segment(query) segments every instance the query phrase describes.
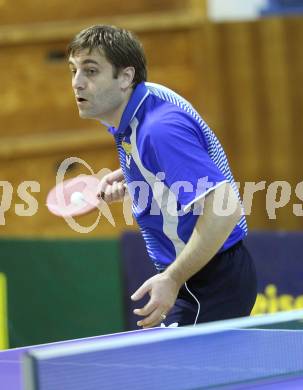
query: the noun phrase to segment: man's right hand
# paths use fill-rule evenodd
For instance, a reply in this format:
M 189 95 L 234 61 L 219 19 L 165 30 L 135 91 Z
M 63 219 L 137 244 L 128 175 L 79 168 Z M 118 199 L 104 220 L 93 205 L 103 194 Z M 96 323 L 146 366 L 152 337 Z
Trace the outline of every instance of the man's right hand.
M 98 187 L 98 191 L 97 198 L 102 199 L 107 203 L 111 203 L 121 201 L 123 201 L 126 191 L 125 180 L 121 168 L 105 175 L 101 180 Z

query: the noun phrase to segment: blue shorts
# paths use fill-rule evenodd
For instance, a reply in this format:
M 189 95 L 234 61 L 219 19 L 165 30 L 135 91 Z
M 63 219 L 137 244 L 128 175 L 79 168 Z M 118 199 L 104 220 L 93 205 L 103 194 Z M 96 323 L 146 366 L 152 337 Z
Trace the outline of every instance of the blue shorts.
M 182 326 L 246 316 L 250 314 L 256 299 L 257 291 L 256 271 L 253 261 L 242 240 L 232 247 L 225 251 L 215 256 L 206 266 L 187 281 L 180 290 L 175 304 L 163 322 L 165 326 Z

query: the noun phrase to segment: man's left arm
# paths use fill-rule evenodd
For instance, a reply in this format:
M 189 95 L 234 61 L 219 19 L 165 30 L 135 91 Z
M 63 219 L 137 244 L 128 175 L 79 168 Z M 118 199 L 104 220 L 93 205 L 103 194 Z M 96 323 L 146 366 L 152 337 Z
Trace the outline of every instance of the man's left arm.
M 149 302 L 142 308 L 134 310 L 134 314 L 145 317 L 136 324 L 145 328 L 156 326 L 163 320 L 163 314 L 166 314 L 173 306 L 175 302 L 180 288 L 188 279 L 204 267 L 218 251 L 230 234 L 239 220 L 241 215 L 241 206 L 237 196 L 233 190 L 229 183 L 224 183 L 209 193 L 204 199 L 203 212 L 198 218 L 192 234 L 189 240 L 182 251 L 176 259 L 165 271 L 150 278 L 132 295 L 131 299 L 135 301 L 140 299 L 148 292 L 150 296 Z M 216 209 L 218 203 L 222 205 L 222 198 L 225 202 L 228 195 L 227 208 L 223 217 Z

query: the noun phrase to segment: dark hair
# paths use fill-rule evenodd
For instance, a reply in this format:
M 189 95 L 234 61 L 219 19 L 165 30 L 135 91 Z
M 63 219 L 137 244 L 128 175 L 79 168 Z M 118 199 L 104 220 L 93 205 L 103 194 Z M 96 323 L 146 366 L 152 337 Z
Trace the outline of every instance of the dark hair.
M 76 35 L 67 48 L 67 54 L 70 56 L 84 49 L 88 49 L 90 54 L 94 49 L 98 49 L 102 51 L 106 58 L 114 68 L 114 77 L 117 77 L 120 70 L 130 66 L 134 67 L 135 73 L 133 82 L 134 86 L 147 79 L 146 60 L 143 47 L 139 40 L 129 31 L 114 26 L 102 25 L 94 25 L 82 31 Z

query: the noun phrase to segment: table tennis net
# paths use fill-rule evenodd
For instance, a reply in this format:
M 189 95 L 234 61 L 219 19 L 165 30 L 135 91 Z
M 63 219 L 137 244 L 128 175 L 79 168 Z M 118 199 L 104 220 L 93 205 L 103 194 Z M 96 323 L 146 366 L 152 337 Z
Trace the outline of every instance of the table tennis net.
M 89 340 L 68 346 L 44 348 L 35 351 L 30 351 L 24 359 L 24 369 L 26 380 L 25 390 L 95 390 L 106 389 L 155 390 L 159 389 L 172 390 L 193 390 L 213 388 L 240 388 L 244 384 L 275 377 L 294 376 L 303 373 L 303 329 L 285 329 L 287 324 L 293 328 L 295 324 L 303 327 L 303 310 L 272 316 L 224 321 L 192 327 L 176 329 L 163 329 L 156 332 L 132 332 L 123 337 L 103 339 L 96 342 Z M 270 329 L 273 325 L 279 329 Z

